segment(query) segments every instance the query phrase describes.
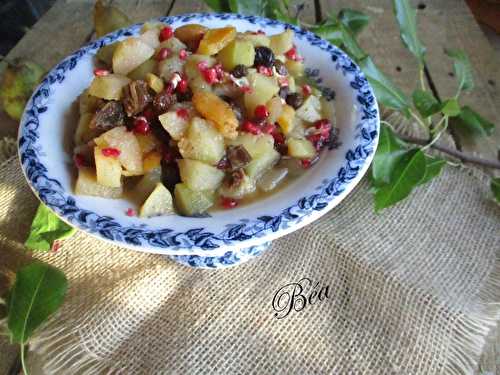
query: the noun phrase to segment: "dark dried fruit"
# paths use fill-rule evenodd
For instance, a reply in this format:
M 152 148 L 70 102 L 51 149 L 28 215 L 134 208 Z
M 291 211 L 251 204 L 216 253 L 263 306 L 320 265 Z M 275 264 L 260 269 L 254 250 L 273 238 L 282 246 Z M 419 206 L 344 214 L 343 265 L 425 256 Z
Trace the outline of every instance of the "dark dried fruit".
M 123 105 L 128 116 L 132 116 L 137 114 L 143 111 L 146 107 L 152 100 L 152 96 L 149 92 L 148 85 L 145 81 L 141 80 L 135 80 L 130 83 L 124 90 L 124 95 L 122 101 Z
M 237 65 L 236 66 L 232 71 L 231 74 L 236 78 L 241 78 L 247 75 L 248 71 L 247 67 L 241 64 Z
M 286 103 L 291 106 L 295 109 L 299 108 L 303 103 L 303 97 L 301 94 L 297 93 L 292 93 L 286 96 Z
M 171 106 L 176 103 L 177 99 L 176 95 L 165 90 L 166 91 L 160 92 L 162 93 L 157 94 L 153 100 L 153 107 L 156 114 L 156 115 L 160 115 L 168 111 Z
M 283 99 L 286 99 L 289 93 L 289 87 L 287 86 L 284 86 L 280 87 L 278 95 Z
M 270 48 L 261 46 L 255 48 L 255 54 L 254 65 L 257 66 L 264 66 L 270 68 L 274 65 L 275 61 L 275 58 L 274 54 Z
M 233 170 L 245 167 L 252 159 L 250 155 L 246 149 L 241 144 L 236 146 L 228 146 L 226 154 L 227 158 Z
M 276 72 L 280 75 L 282 76 L 286 76 L 288 73 L 288 71 L 285 65 L 282 61 L 278 60 L 275 60 L 274 64 Z
M 245 174 L 242 168 L 239 168 L 227 174 L 223 182 L 223 183 L 227 188 L 232 189 L 238 188 L 241 184 L 245 177 Z
M 94 129 L 98 129 L 104 131 L 106 131 L 115 127 L 123 126 L 125 121 L 125 115 L 123 107 L 121 103 L 117 101 L 109 101 L 101 108 L 96 112 L 89 124 L 89 128 Z
M 192 99 L 193 94 L 191 90 L 192 89 L 188 89 L 184 92 L 177 92 L 177 101 L 180 102 L 191 101 Z

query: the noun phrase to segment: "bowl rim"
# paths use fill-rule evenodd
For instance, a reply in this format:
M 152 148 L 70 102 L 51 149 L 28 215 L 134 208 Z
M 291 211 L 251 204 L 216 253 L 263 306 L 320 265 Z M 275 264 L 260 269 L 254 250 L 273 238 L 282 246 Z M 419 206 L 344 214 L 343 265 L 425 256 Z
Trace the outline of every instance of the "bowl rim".
M 50 86 L 63 80 L 66 72 L 72 70 L 82 57 L 123 37 L 134 36 L 145 22 L 137 23 L 111 33 L 85 45 L 65 58 L 50 71 L 33 93 L 25 108 L 18 131 L 18 154 L 24 176 L 36 196 L 65 222 L 99 239 L 139 251 L 176 255 L 208 255 L 223 254 L 231 249 L 254 246 L 281 237 L 310 223 L 325 214 L 342 201 L 358 183 L 366 172 L 373 158 L 378 142 L 380 127 L 379 108 L 372 89 L 363 73 L 345 52 L 314 34 L 299 27 L 263 17 L 229 13 L 189 13 L 152 19 L 147 22 L 161 22 L 167 24 L 178 22 L 184 23 L 214 19 L 223 20 L 241 20 L 263 26 L 279 26 L 294 30 L 297 39 L 305 39 L 309 44 L 329 53 L 333 63 L 339 64 L 345 76 L 352 75 L 351 87 L 358 92 L 359 109 L 364 115 L 356 127 L 359 132 L 359 143 L 354 149 L 350 147 L 337 175 L 332 174 L 317 188 L 298 198 L 296 204 L 283 210 L 276 216 L 261 216 L 255 220 L 241 219 L 233 225 L 227 225 L 221 233 L 213 233 L 200 228 L 177 232 L 171 228 L 149 229 L 136 225 L 125 227 L 112 217 L 104 216 L 77 206 L 72 192 L 65 190 L 57 180 L 47 175 L 47 169 L 39 159 L 40 146 L 37 141 L 38 116 L 48 110 L 46 102 L 50 95 Z

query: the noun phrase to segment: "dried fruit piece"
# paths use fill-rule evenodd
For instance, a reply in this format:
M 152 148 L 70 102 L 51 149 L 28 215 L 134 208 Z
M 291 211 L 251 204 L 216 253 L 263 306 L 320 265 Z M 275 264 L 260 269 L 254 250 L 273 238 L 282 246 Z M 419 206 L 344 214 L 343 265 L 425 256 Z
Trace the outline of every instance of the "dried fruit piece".
M 201 115 L 215 124 L 217 129 L 225 138 L 234 139 L 237 135 L 238 121 L 230 105 L 214 94 L 206 91 L 195 91 L 192 99 L 194 107 Z
M 225 27 L 221 28 L 211 29 L 206 31 L 203 37 L 200 42 L 196 53 L 206 55 L 215 55 L 226 46 L 235 38 L 236 34 L 236 29 L 233 27 Z
M 207 30 L 207 27 L 197 24 L 187 24 L 189 25 L 184 25 L 175 29 L 174 36 L 186 44 L 191 51 L 195 51 L 198 47 L 200 41 Z

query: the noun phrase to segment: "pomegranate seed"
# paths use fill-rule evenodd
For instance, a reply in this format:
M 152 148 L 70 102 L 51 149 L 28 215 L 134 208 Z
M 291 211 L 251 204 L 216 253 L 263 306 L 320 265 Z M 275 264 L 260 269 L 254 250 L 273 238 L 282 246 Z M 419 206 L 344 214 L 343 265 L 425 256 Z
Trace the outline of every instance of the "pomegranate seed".
M 149 133 L 150 129 L 150 126 L 145 116 L 139 116 L 141 117 L 137 117 L 134 121 L 134 133 L 145 135 L 145 134 Z
M 276 131 L 276 128 L 274 124 L 269 123 L 265 123 L 262 127 L 262 133 L 267 134 L 274 134 L 272 133 Z
M 291 49 L 286 52 L 285 51 L 285 56 L 290 59 L 295 61 L 297 58 L 297 52 L 296 47 L 292 47 Z
M 118 157 L 121 153 L 120 149 L 109 147 L 106 148 L 103 148 L 101 151 L 104 157 Z
M 220 81 L 222 81 L 224 77 L 224 72 L 223 68 L 221 64 L 217 64 L 212 67 L 215 69 L 217 78 Z
M 259 105 L 255 108 L 254 113 L 255 117 L 259 119 L 264 119 L 268 117 L 269 116 L 269 112 L 266 106 L 264 105 Z
M 273 136 L 273 137 L 275 144 L 280 145 L 284 144 L 285 140 L 284 136 L 283 134 L 279 132 L 275 130 L 275 131 L 270 134 Z
M 204 78 L 207 83 L 212 84 L 218 82 L 216 69 L 212 68 L 208 68 L 202 72 Z
M 170 55 L 171 51 L 169 48 L 161 48 L 157 54 L 156 57 L 157 61 L 161 61 L 164 60 Z
M 273 72 L 271 68 L 264 66 L 260 65 L 259 67 L 258 65 L 258 72 L 266 76 L 272 76 L 273 74 Z
M 217 163 L 216 168 L 221 170 L 225 170 L 230 168 L 231 166 L 229 161 L 225 155 L 221 160 Z
M 126 215 L 130 217 L 136 216 L 136 213 L 134 209 L 130 208 L 129 207 L 126 211 Z
M 256 135 L 261 133 L 261 130 L 258 125 L 248 120 L 244 121 L 244 122 L 242 126 L 242 130 L 249 133 Z
M 177 116 L 178 116 L 184 120 L 187 120 L 189 116 L 189 113 L 187 109 L 185 108 L 178 108 L 176 112 Z
M 238 205 L 238 201 L 236 199 L 227 197 L 221 197 L 221 204 L 224 208 L 229 209 L 234 208 Z
M 308 169 L 311 165 L 312 164 L 311 160 L 307 159 L 303 159 L 305 160 L 301 160 L 301 164 L 304 169 Z
M 168 26 L 166 26 L 160 31 L 159 38 L 160 42 L 162 42 L 171 38 L 174 34 L 174 32 L 172 28 Z
M 84 167 L 85 167 L 87 163 L 86 162 L 85 157 L 81 154 L 75 154 L 73 158 L 74 160 L 74 162 L 77 168 Z
M 207 68 L 208 70 L 208 62 L 206 61 L 200 61 L 197 65 L 199 71 L 201 72 L 206 70 Z
M 163 159 L 167 164 L 171 164 L 175 162 L 176 157 L 174 153 L 171 149 L 165 149 L 163 153 Z
M 240 90 L 244 93 L 251 93 L 253 91 L 251 87 L 249 86 L 240 86 Z
M 175 88 L 172 82 L 167 82 L 164 90 L 167 94 L 171 94 L 170 95 L 174 93 L 175 89 Z
M 187 56 L 187 51 L 185 49 L 181 49 L 179 52 L 179 58 L 182 60 L 186 60 Z
M 278 82 L 280 87 L 289 86 L 289 81 L 287 77 L 278 77 Z
M 143 115 L 148 121 L 149 122 L 153 121 L 155 119 L 155 115 L 153 109 L 149 107 L 143 111 Z
M 109 70 L 100 68 L 96 68 L 95 70 L 94 68 L 94 75 L 99 77 L 106 76 L 110 74 Z
M 302 86 L 302 91 L 304 96 L 308 96 L 311 95 L 312 91 L 312 90 L 311 86 L 310 86 L 306 84 Z
M 183 93 L 187 92 L 188 88 L 188 80 L 183 78 L 178 84 L 176 89 L 179 93 Z

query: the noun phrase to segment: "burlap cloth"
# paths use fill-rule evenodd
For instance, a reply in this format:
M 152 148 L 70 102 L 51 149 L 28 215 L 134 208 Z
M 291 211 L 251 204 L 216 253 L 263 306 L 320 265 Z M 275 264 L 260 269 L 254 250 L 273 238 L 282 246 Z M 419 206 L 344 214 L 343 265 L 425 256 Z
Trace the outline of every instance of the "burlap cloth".
M 65 242 L 58 252 L 35 256 L 64 270 L 70 281 L 70 288 L 63 308 L 40 332 L 30 351 L 32 368 L 42 368 L 49 374 L 119 373 L 124 374 L 381 374 L 469 374 L 475 367 L 488 333 L 499 316 L 500 268 L 494 252 L 500 249 L 499 208 L 490 200 L 487 185 L 467 170 L 447 167 L 441 177 L 415 191 L 411 198 L 393 208 L 376 215 L 366 178 L 340 205 L 314 224 L 274 242 L 272 248 L 259 258 L 237 267 L 223 270 L 195 270 L 172 262 L 161 256 L 144 254 L 108 245 L 80 232 Z M 0 263 L 4 269 L 15 268 L 22 262 L 23 244 L 38 202 L 23 179 L 16 156 L 0 165 Z M 329 287 L 328 297 L 280 319 L 275 317 L 271 301 L 279 288 L 305 277 Z

